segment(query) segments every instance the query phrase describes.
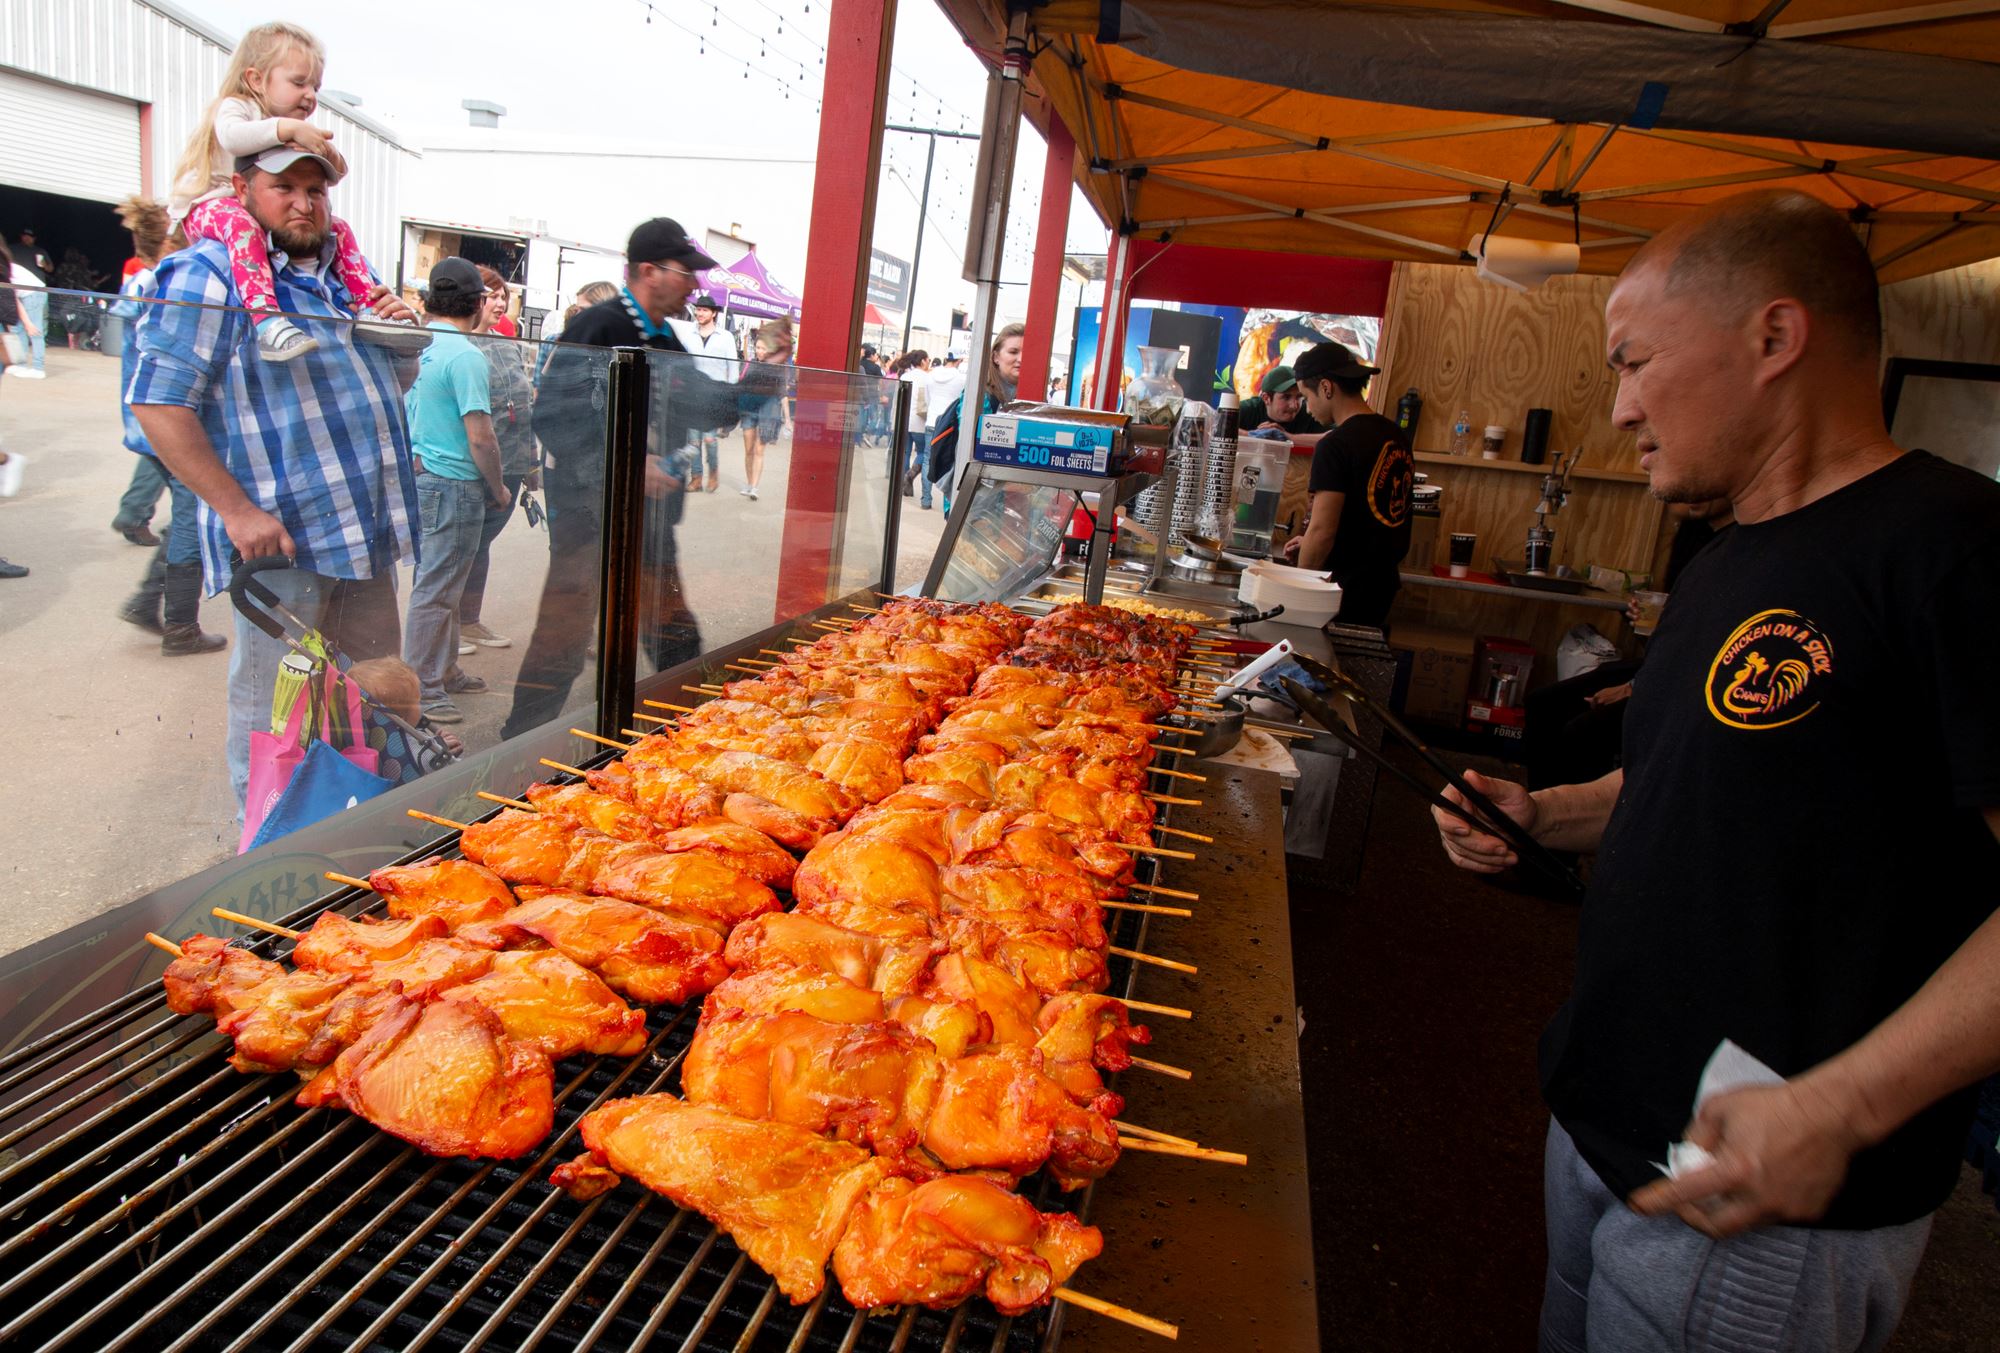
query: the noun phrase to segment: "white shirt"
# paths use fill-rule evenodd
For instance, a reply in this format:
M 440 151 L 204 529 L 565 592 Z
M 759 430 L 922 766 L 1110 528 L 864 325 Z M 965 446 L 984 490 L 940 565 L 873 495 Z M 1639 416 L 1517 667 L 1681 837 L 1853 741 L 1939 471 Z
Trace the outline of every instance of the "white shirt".
M 953 402 L 961 396 L 965 385 L 965 375 L 963 369 L 939 365 L 933 367 L 929 374 L 930 385 L 929 396 L 930 423 L 933 428 Z
M 735 335 L 718 321 L 706 336 L 700 334 L 698 325 L 694 326 L 694 340 L 687 344 L 689 351 L 718 359 L 702 364 L 704 370 L 717 378 L 734 383 L 737 378 L 740 352 Z
M 911 405 L 911 415 L 917 425 L 927 427 L 929 416 L 930 371 L 911 366 L 899 378 L 912 386 Z

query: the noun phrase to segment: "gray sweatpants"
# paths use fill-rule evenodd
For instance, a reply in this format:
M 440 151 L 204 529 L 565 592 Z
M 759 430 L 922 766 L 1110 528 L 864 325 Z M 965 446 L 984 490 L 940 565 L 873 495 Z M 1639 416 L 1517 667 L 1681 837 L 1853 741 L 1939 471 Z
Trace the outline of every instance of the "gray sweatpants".
M 1929 1235 L 1931 1218 L 1867 1232 L 1783 1226 L 1756 1229 L 1718 1243 L 1672 1216 L 1648 1219 L 1633 1212 L 1603 1185 L 1563 1128 L 1552 1120 L 1545 1150 L 1545 1201 L 1549 1256 L 1540 1334 L 1540 1353 L 1871 1353 L 1884 1347 L 1896 1327 Z

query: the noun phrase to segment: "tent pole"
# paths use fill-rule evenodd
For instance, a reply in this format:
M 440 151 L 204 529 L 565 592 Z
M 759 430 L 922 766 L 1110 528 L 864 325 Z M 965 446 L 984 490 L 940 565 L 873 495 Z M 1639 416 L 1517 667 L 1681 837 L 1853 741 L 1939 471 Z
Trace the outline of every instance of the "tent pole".
M 1023 398 L 1044 399 L 1048 388 L 1067 237 L 1076 145 L 1064 121 L 1052 114 L 1049 120 L 1046 155 L 1030 285 L 1019 390 Z
M 1026 13 L 1019 10 L 1010 16 L 1000 69 L 989 77 L 977 172 L 969 195 L 973 207 L 971 231 L 965 255 L 965 279 L 975 284 L 974 302 L 969 324 L 966 385 L 961 410 L 960 435 L 965 451 L 958 463 L 967 464 L 992 366 L 991 349 L 1005 255 L 1005 240 L 1014 161 L 1018 143 L 1025 78 L 1029 64 Z
M 905 319 L 898 351 L 908 351 L 913 322 L 917 293 L 917 282 L 923 248 L 927 212 L 929 188 L 931 183 L 937 137 L 935 132 L 927 132 L 926 164 L 920 198 L 916 240 L 913 250 L 908 298 L 905 308 Z

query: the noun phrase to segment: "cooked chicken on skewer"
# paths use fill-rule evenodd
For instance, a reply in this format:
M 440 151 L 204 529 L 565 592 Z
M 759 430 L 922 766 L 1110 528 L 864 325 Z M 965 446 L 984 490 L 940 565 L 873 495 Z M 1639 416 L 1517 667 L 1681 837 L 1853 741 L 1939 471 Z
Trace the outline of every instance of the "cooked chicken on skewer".
M 756 795 L 800 816 L 843 822 L 862 805 L 861 799 L 815 772 L 760 754 L 681 746 L 671 737 L 654 735 L 641 739 L 623 758 L 629 763 L 661 765 L 688 773 L 726 792 L 742 792 Z
M 587 1154 L 555 1170 L 552 1182 L 581 1198 L 597 1196 L 626 1176 L 721 1225 L 750 1259 L 773 1275 L 781 1291 L 797 1305 L 819 1295 L 830 1259 L 845 1296 L 862 1308 L 902 1304 L 946 1305 L 981 1291 L 1008 1315 L 1046 1303 L 1102 1245 L 1101 1234 L 1063 1214 L 1043 1214 L 994 1183 L 965 1176 L 939 1181 L 941 1188 L 888 1177 L 884 1165 L 860 1148 L 777 1123 L 751 1122 L 659 1094 L 616 1101 L 585 1115 L 580 1126 Z
M 734 1013 L 755 1015 L 799 1011 L 834 1023 L 871 1023 L 892 1021 L 927 1039 L 946 1058 L 962 1057 L 974 1046 L 992 1041 L 992 1021 L 972 1006 L 911 995 L 888 997 L 833 973 L 785 964 L 740 970 L 718 985 L 703 1003 L 702 1022 Z
M 835 821 L 797 814 L 755 794 L 725 791 L 683 771 L 656 764 L 617 760 L 585 773 L 590 789 L 630 803 L 668 827 L 694 825 L 720 817 L 752 827 L 792 850 L 804 851 L 840 825 Z
M 723 936 L 717 929 L 698 920 L 631 903 L 559 890 L 523 887 L 522 903 L 502 918 L 465 929 L 459 936 L 471 943 L 513 948 L 539 940 L 595 973 L 615 991 L 643 1004 L 679 1004 L 716 986 L 730 971 L 723 957 Z
M 420 1002 L 393 996 L 394 1008 L 376 1020 L 300 1093 L 297 1102 L 307 1107 L 345 1107 L 380 1128 L 433 1155 L 514 1158 L 532 1151 L 553 1127 L 553 1071 L 549 1060 L 540 1050 L 509 1037 L 498 1015 L 472 1001 Z
M 583 784 L 556 785 L 536 784 L 526 789 L 526 799 L 540 812 L 573 828 L 583 827 L 620 840 L 648 844 L 668 854 L 698 853 L 770 887 L 788 887 L 797 863 L 794 857 L 770 837 L 752 827 L 723 818 L 676 827 L 665 826 L 626 801 L 594 790 Z
M 251 954 L 218 937 L 194 934 L 180 942 L 180 954 L 167 968 L 162 979 L 169 1008 L 177 1014 L 209 1013 L 220 1019 L 238 1009 L 254 1005 L 262 989 L 286 975 L 287 970 L 279 963 Z
M 371 872 L 366 878 L 367 886 L 385 899 L 391 917 L 408 918 L 427 913 L 438 914 L 451 930 L 503 914 L 515 904 L 512 894 L 498 875 L 467 859 L 433 858 L 414 865 L 385 867 Z
M 466 825 L 459 842 L 464 853 L 514 884 L 577 889 L 704 918 L 724 930 L 749 917 L 780 909 L 770 888 L 705 852 L 671 854 L 642 843 L 624 842 L 538 813 L 504 810 L 491 819 Z
M 1113 838 L 1138 843 L 1147 842 L 1154 818 L 1153 805 L 1140 794 L 1127 789 L 1099 787 L 1035 764 L 1009 762 L 1003 749 L 992 743 L 960 743 L 907 759 L 904 767 L 906 778 L 915 783 L 951 783 L 963 785 L 984 801 L 1006 808 L 1040 811 L 1101 831 Z

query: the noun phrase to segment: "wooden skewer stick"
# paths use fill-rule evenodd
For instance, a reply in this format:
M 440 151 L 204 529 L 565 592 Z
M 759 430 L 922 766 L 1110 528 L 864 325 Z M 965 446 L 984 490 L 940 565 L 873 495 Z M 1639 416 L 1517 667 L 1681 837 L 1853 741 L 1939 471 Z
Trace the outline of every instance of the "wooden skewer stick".
M 221 907 L 211 907 L 211 914 L 222 919 L 296 940 L 306 932 L 275 924 Z
M 1307 730 L 1291 729 L 1276 725 L 1246 720 L 1245 724 L 1246 728 L 1254 728 L 1282 738 L 1297 740 L 1310 740 L 1319 735 Z
M 1207 835 L 1163 825 L 1156 824 L 1154 830 L 1161 833 L 1177 836 L 1208 844 L 1213 844 L 1215 838 Z
M 631 717 L 636 720 L 671 727 L 675 725 L 674 720 L 661 716 L 635 712 Z
M 1148 1140 L 1166 1142 L 1172 1144 L 1193 1147 L 1199 1146 L 1198 1142 L 1126 1122 L 1122 1120 L 1113 1119 L 1113 1124 L 1119 1131 L 1122 1136 L 1130 1136 Z
M 1132 1066 L 1149 1070 L 1183 1080 L 1192 1080 L 1192 1072 L 1182 1068 L 1138 1057 L 1131 1057 Z
M 1238 1165 L 1247 1165 L 1247 1156 L 1241 1153 L 1224 1151 L 1200 1147 L 1184 1147 L 1173 1144 L 1142 1139 L 1121 1140 L 1121 1149 L 1136 1150 Z
M 1189 974 L 1196 974 L 1199 970 L 1195 965 L 1187 964 L 1124 948 L 1111 946 L 1106 950 L 1111 954 Z
M 885 614 L 884 609 L 864 606 L 851 602 L 847 604 L 850 609 L 859 612 L 869 614 Z
M 715 695 L 727 694 L 722 686 L 707 684 L 700 685 L 684 685 L 682 689 L 701 693 Z
M 477 792 L 477 797 L 490 802 L 528 811 L 539 811 L 535 806 L 527 801 L 509 798 L 481 790 Z
M 469 824 L 451 820 L 414 809 L 406 809 L 407 814 L 411 817 L 437 825 L 460 831 L 466 830 Z
M 1214 722 L 1219 721 L 1219 716 L 1210 714 L 1200 709 L 1192 708 L 1181 708 L 1173 711 L 1177 716 L 1203 722 Z
M 343 885 L 368 891 L 374 891 L 365 879 L 332 871 L 325 871 L 323 877 L 329 880 Z
M 753 666 L 737 662 L 723 664 L 727 670 L 732 670 L 759 676 L 764 675 L 770 664 L 762 664 Z
M 1121 998 L 1123 1004 L 1132 1010 L 1184 1019 L 1192 1019 L 1192 1010 L 1125 998 Z
M 1188 918 L 1192 916 L 1191 910 L 1184 908 L 1147 904 L 1111 901 L 1101 901 L 1099 905 L 1107 909 L 1130 911 Z
M 1177 1326 L 1065 1287 L 1054 1289 L 1053 1296 L 1060 1300 L 1171 1340 L 1177 1340 L 1179 1331 Z
M 817 620 L 809 623 L 814 627 L 836 632 L 845 633 L 850 631 L 850 624 L 838 624 L 824 620 Z
M 1178 859 L 1193 860 L 1198 857 L 1193 853 L 1159 846 L 1142 845 L 1121 841 L 1113 841 L 1108 844 L 1139 854 L 1159 856 Z
M 1157 803 L 1192 806 L 1201 806 L 1205 800 L 1162 795 L 1146 791 L 1142 796 Z
M 623 750 L 630 750 L 632 745 L 577 728 L 572 728 L 568 730 L 570 734 L 607 746 Z
M 649 699 L 644 699 L 642 703 L 653 708 L 663 709 L 680 713 L 692 713 L 696 711 L 696 707 L 681 705 Z
M 1201 774 L 1160 767 L 1150 767 L 1150 773 L 1157 774 L 1173 778 L 1185 779 L 1203 783 L 1207 783 L 1207 777 Z
M 182 957 L 182 951 L 179 945 L 155 933 L 149 931 L 144 935 L 145 941 L 177 958 Z
M 781 659 L 786 658 L 792 655 L 783 651 L 763 649 L 756 650 L 761 654 Z M 779 664 L 773 664 L 781 666 L 787 664 Z
M 642 739 L 651 736 L 657 736 L 657 733 L 628 727 L 618 730 L 624 734 L 635 738 Z
M 1199 894 L 1183 890 L 1179 890 L 1157 885 L 1135 883 L 1128 886 L 1128 891 L 1149 893 L 1154 895 L 1172 897 L 1190 901 L 1200 900 Z
M 551 760 L 546 758 L 541 758 L 538 763 L 553 769 L 580 777 L 586 777 L 588 772 L 580 768 Z

